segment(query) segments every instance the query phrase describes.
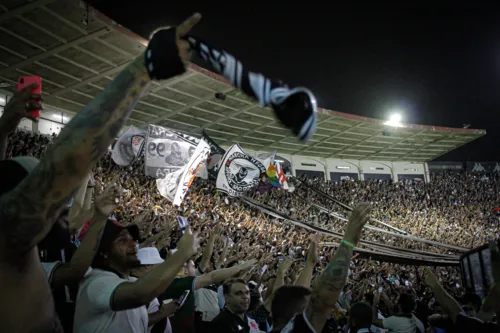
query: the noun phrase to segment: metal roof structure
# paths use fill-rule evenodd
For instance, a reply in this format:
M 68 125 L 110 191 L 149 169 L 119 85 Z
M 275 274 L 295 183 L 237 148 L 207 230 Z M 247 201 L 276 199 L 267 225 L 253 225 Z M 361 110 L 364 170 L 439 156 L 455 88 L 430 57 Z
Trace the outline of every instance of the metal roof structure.
M 229 85 L 225 79 L 193 64 L 186 74 L 164 82 L 155 82 L 137 105 L 128 123 L 140 126 L 150 123 L 172 128 L 195 135 L 200 134 L 202 127 L 218 143 L 226 146 L 238 141 L 244 148 L 257 151 L 276 150 L 282 154 L 314 156 L 326 158 L 363 159 L 393 161 L 398 160 L 420 162 L 429 161 L 437 157 L 486 134 L 485 130 L 440 127 L 406 124 L 397 128 L 385 125 L 384 121 L 318 108 L 318 130 L 308 145 L 303 145 L 275 120 L 271 111 L 263 108 Z M 46 106 L 73 114 L 78 112 L 105 87 L 122 68 L 145 49 L 146 40 L 122 27 L 80 0 L 3 0 L 0 6 L 0 86 L 13 91 L 19 76 L 28 75 L 39 75 L 43 77 L 43 92 Z M 226 94 L 225 101 L 214 98 L 217 92 Z

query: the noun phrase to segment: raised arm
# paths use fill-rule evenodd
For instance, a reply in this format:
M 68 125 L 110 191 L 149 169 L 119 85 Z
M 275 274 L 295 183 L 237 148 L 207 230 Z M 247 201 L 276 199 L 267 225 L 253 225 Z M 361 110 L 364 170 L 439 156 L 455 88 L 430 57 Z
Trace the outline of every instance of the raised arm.
M 211 272 L 198 277 L 195 281 L 194 289 L 196 290 L 214 284 L 219 284 L 226 280 L 227 280 L 242 272 L 247 271 L 255 265 L 257 261 L 253 259 L 241 265 L 229 268 L 217 270 Z
M 150 237 L 149 237 L 140 244 L 140 248 L 148 247 L 149 246 L 155 242 L 157 242 L 162 236 L 166 236 L 167 235 L 171 232 L 170 228 L 167 227 L 166 229 Z
M 313 275 L 314 269 L 317 263 L 318 257 L 318 244 L 320 237 L 319 233 L 311 237 L 311 238 L 307 255 L 305 267 L 304 268 L 295 282 L 295 285 L 300 285 L 310 289 L 311 286 L 311 282 Z
M 352 212 L 343 238 L 334 256 L 331 261 L 323 271 L 313 285 L 313 291 L 309 305 L 306 311 L 307 318 L 310 322 L 317 332 L 321 332 L 325 324 L 336 304 L 338 297 L 344 286 L 348 275 L 349 265 L 352 256 L 353 250 L 360 238 L 363 226 L 367 222 L 369 215 L 369 208 L 365 205 L 358 205 Z
M 90 266 L 98 248 L 108 216 L 112 213 L 117 204 L 115 200 L 119 195 L 119 189 L 115 186 L 109 186 L 102 195 L 96 198 L 96 211 L 91 225 L 81 244 L 75 252 L 69 263 L 61 264 L 55 270 L 51 282 L 52 288 L 56 288 L 73 283 L 79 282 L 84 276 Z
M 292 262 L 288 257 L 285 257 L 283 261 L 279 264 L 278 269 L 276 274 L 276 278 L 272 286 L 270 292 L 266 293 L 266 297 L 264 300 L 264 306 L 267 311 L 271 313 L 272 302 L 276 291 L 285 284 L 284 282 L 284 278 L 291 266 Z
M 14 190 L 0 198 L 0 252 L 5 260 L 15 262 L 35 246 L 50 230 L 61 209 L 99 158 L 105 153 L 132 111 L 139 98 L 151 79 L 157 77 L 156 73 L 161 70 L 174 76 L 182 72 L 179 66 L 187 65 L 189 58 L 189 45 L 180 39 L 200 18 L 198 13 L 189 19 L 176 29 L 176 33 L 172 34 L 165 30 L 156 33 L 148 46 L 147 57 L 144 53 L 135 59 L 98 95 L 65 127 L 55 142 L 48 150 L 38 166 Z M 177 66 L 177 72 L 169 71 L 170 60 Z M 145 61 L 157 61 L 154 66 L 149 62 L 146 69 Z M 169 77 L 158 77 L 165 80 Z M 163 54 L 164 58 L 158 59 Z
M 198 268 L 200 272 L 204 273 L 208 269 L 213 252 L 215 242 L 218 236 L 222 232 L 222 228 L 218 224 L 212 231 L 205 247 L 202 257 L 201 261 Z
M 224 246 L 224 247 L 223 251 L 219 257 L 215 265 L 215 267 L 216 269 L 220 269 L 221 267 L 225 266 L 226 258 L 230 247 L 229 245 L 229 241 L 227 238 L 224 242 L 223 240 Z
M 426 275 L 425 278 L 425 282 L 432 290 L 436 299 L 440 304 L 442 308 L 446 311 L 452 321 L 455 322 L 456 318 L 462 311 L 461 307 L 457 301 L 453 297 L 448 294 L 439 282 L 437 278 L 432 271 L 431 272 L 427 267 L 425 271 Z
M 113 293 L 113 297 L 111 301 L 111 307 L 114 311 L 118 311 L 136 308 L 147 304 L 164 292 L 174 279 L 185 263 L 192 255 L 196 254 L 199 246 L 196 234 L 192 233 L 190 228 L 188 227 L 185 232 L 178 245 L 178 250 L 163 263 L 157 265 L 146 274 L 134 282 L 125 282 L 119 285 Z

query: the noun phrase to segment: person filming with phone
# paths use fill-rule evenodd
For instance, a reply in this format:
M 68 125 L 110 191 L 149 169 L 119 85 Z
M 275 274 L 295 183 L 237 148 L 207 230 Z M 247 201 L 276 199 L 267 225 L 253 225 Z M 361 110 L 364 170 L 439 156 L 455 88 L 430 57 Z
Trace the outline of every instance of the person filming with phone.
M 116 221 L 108 220 L 102 238 L 96 257 L 92 266 L 93 270 L 80 283 L 76 304 L 74 327 L 74 333 L 105 332 L 148 332 L 149 319 L 146 307 L 168 287 L 188 258 L 197 253 L 198 247 L 197 235 L 188 228 L 178 244 L 179 250 L 166 261 L 155 266 L 138 279 L 130 276 L 130 272 L 141 264 L 138 255 L 139 228 L 135 225 L 122 226 Z

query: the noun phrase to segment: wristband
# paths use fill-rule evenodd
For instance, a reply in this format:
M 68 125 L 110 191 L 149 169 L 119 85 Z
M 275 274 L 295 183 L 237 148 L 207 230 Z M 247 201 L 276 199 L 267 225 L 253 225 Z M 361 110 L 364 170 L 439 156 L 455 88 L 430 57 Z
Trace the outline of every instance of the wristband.
M 354 249 L 356 246 L 356 245 L 345 240 L 342 240 L 341 243 L 346 245 Z
M 152 36 L 148 44 L 145 56 L 145 65 L 151 79 L 158 80 L 163 80 L 182 74 L 186 71 L 184 64 L 180 57 L 176 41 L 176 28 L 158 29 Z

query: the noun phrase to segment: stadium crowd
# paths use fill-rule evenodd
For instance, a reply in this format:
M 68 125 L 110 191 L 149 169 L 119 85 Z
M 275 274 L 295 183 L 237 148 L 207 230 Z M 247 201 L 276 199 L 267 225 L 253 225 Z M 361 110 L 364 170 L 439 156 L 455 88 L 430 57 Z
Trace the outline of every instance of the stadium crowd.
M 312 233 L 286 222 L 275 220 L 235 198 L 216 191 L 213 183 L 197 178 L 180 208 L 175 207 L 158 193 L 155 180 L 144 175 L 144 164 L 140 158 L 131 167 L 118 167 L 108 154 L 93 168 L 94 179 L 84 201 L 89 201 L 94 185 L 96 193 L 100 193 L 111 183 L 116 184 L 122 189 L 123 197 L 114 209 L 114 216 L 124 225 L 134 224 L 139 227 L 141 248 L 156 248 L 163 259 L 176 247 L 181 234 L 176 217 L 180 215 L 188 218 L 193 229 L 199 229 L 202 247 L 207 246 L 214 230 L 218 230 L 209 270 L 231 267 L 241 261 L 253 259 L 259 260 L 258 269 L 245 275 L 260 288 L 260 293 L 253 291 L 251 308 L 258 308 L 258 298 L 265 299 L 266 291 L 272 289 L 280 269 L 288 269 L 281 282 L 286 285 L 293 284 L 298 278 L 305 265 Z M 369 202 L 375 217 L 416 236 L 446 243 L 452 243 L 469 248 L 484 244 L 491 238 L 498 238 L 499 219 L 491 207 L 499 206 L 494 196 L 500 183 L 497 175 L 481 175 L 458 173 L 432 174 L 432 183 L 426 184 L 416 181 L 393 182 L 387 181 L 359 181 L 325 182 L 319 179 L 307 180 L 308 185 L 318 188 L 348 205 L 358 202 Z M 401 292 L 413 294 L 419 305 L 419 319 L 427 326 L 429 315 L 435 308 L 433 295 L 424 286 L 424 273 L 423 268 L 380 262 L 354 255 L 351 261 L 346 291 L 339 299 L 339 308 L 331 317 L 342 324 L 350 304 L 360 300 L 373 304 L 375 294 L 382 288 L 384 301 L 395 305 Z M 291 193 L 277 189 L 261 194 L 255 190 L 250 196 L 292 217 L 337 232 L 343 232 L 346 222 L 333 217 L 311 205 L 312 202 L 325 207 L 330 207 L 341 216 L 349 217 L 347 212 L 299 182 L 294 182 L 295 191 Z M 7 157 L 26 155 L 41 158 L 51 141 L 51 137 L 18 129 L 10 138 Z M 448 293 L 458 298 L 464 294 L 458 267 L 442 267 L 434 270 L 438 280 Z M 368 231 L 362 237 L 367 240 L 381 241 L 408 248 L 418 247 L 429 251 L 455 251 L 401 239 L 380 232 Z M 336 248 L 319 247 L 314 274 L 320 273 L 332 258 Z M 77 233 L 86 219 L 70 219 L 70 229 Z M 479 312 L 480 300 L 472 297 L 475 313 Z M 199 251 L 194 261 L 199 266 L 203 252 Z M 384 307 L 379 315 L 390 315 L 389 309 Z M 289 267 L 278 264 L 285 259 Z M 321 242 L 330 240 L 328 236 L 323 236 Z M 338 324 L 332 325 L 336 331 Z
M 413 235 L 471 247 L 498 236 L 498 219 L 490 212 L 494 208 L 499 179 L 491 175 L 478 179 L 471 175 L 440 174 L 431 184 L 376 182 L 343 182 L 335 185 L 311 179 L 307 185 L 296 183 L 294 193 L 274 190 L 259 196 L 255 191 L 250 196 L 295 218 L 339 233 L 341 238 L 311 232 L 293 223 L 270 218 L 258 210 L 216 191 L 213 183 L 199 179 L 195 181 L 180 207 L 176 208 L 157 193 L 154 180 L 145 176 L 141 158 L 128 168 L 119 168 L 111 161 L 108 149 L 150 81 L 169 78 L 184 73 L 190 58 L 189 30 L 202 16 L 195 14 L 178 27 L 158 30 L 153 35 L 145 53 L 126 66 L 116 78 L 69 123 L 57 138 L 15 130 L 22 118 L 36 119 L 29 111 L 42 109 L 41 96 L 32 92 L 34 84 L 14 93 L 0 118 L 0 241 L 1 252 L 0 279 L 3 301 L 0 305 L 0 332 L 171 332 L 175 333 L 194 332 L 294 332 L 469 332 L 498 331 L 500 288 L 496 285 L 485 291 L 486 298 L 463 292 L 458 270 L 442 267 L 435 269 L 391 264 L 353 253 L 362 240 L 390 243 L 400 248 L 447 252 L 436 245 L 423 247 L 384 232 L 364 228 L 372 215 L 409 232 Z M 311 185 L 354 207 L 349 215 L 310 191 Z M 500 254 L 496 243 L 490 242 L 492 277 L 500 282 Z M 348 221 L 336 220 L 318 210 L 314 203 L 340 213 Z M 311 114 L 295 114 L 292 119 L 309 122 Z M 286 112 L 301 112 L 301 108 L 289 107 Z M 284 117 L 284 110 L 278 108 L 277 117 Z M 336 246 L 322 246 L 331 240 Z

